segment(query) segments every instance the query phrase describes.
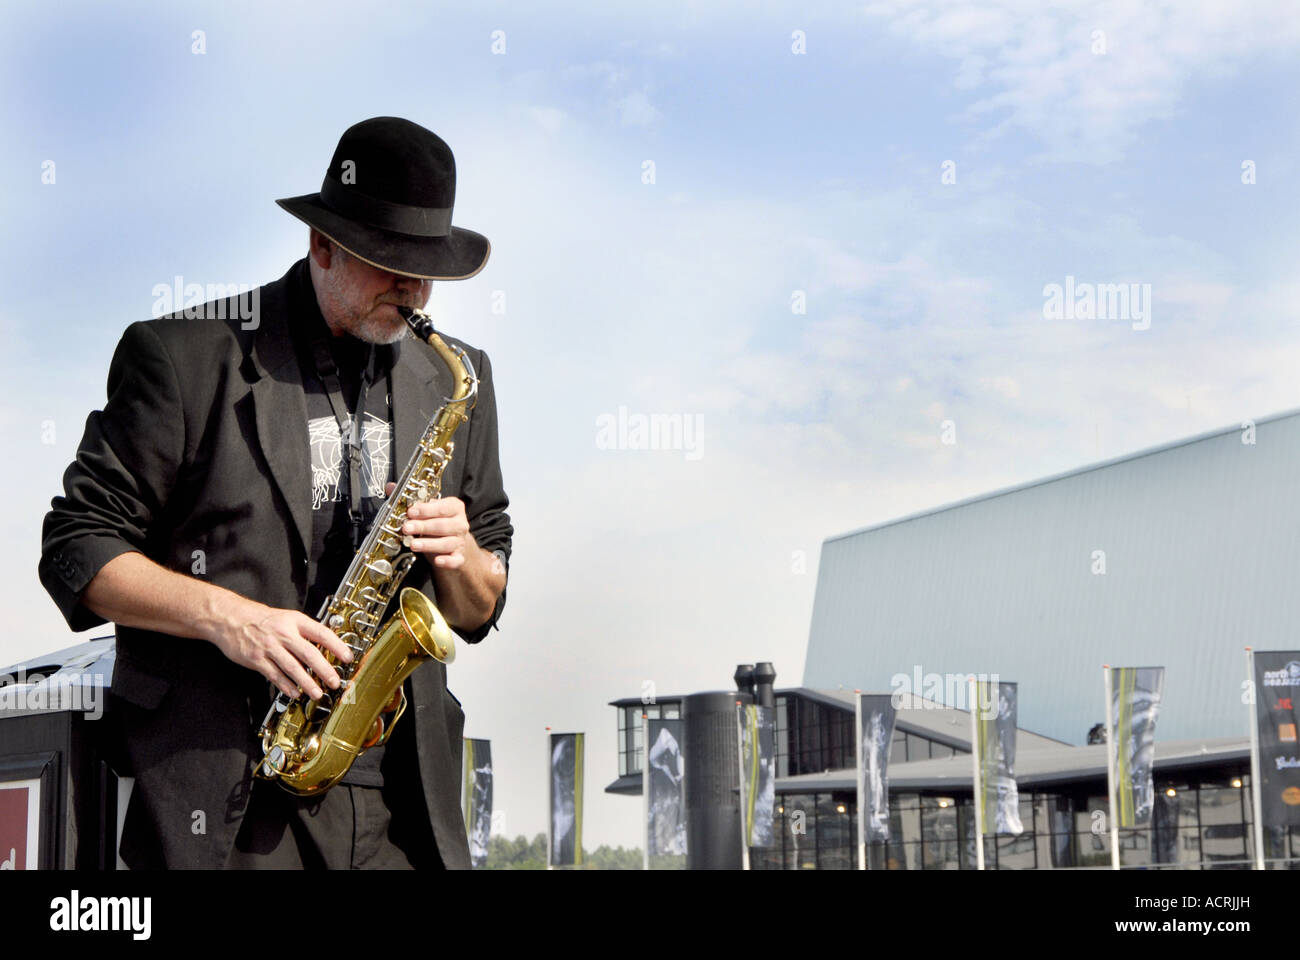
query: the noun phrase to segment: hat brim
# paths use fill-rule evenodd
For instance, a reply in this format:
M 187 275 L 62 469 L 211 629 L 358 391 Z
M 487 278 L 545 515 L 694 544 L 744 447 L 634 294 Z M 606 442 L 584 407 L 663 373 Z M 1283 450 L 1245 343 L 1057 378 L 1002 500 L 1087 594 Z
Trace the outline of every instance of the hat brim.
M 275 202 L 287 212 L 320 232 L 357 258 L 375 267 L 399 275 L 432 280 L 460 280 L 472 277 L 484 267 L 490 254 L 490 243 L 486 237 L 471 230 L 453 226 L 448 237 L 415 237 L 357 223 L 347 219 L 323 204 L 318 193 L 292 198 L 279 199 Z

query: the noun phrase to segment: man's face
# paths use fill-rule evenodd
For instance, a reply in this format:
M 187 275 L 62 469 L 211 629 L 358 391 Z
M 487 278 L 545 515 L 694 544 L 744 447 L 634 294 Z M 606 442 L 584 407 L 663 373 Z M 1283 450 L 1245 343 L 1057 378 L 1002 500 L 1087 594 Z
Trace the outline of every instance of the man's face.
M 433 282 L 397 275 L 370 265 L 354 257 L 313 229 L 311 237 L 311 274 L 322 315 L 336 335 L 348 333 L 366 342 L 381 344 L 395 342 L 406 335 L 408 327 L 395 305 L 423 308 L 429 300 Z

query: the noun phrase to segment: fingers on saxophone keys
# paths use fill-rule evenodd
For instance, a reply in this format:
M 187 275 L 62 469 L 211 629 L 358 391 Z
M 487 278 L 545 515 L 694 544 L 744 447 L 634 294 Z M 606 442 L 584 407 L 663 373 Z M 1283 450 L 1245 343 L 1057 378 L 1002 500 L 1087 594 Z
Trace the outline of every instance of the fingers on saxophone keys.
M 332 689 L 337 689 L 341 684 L 341 679 L 335 668 L 327 661 L 321 651 L 314 644 L 300 639 L 291 642 L 292 652 L 302 665 L 309 670 L 315 677 L 320 679 Z M 314 694 L 312 698 L 317 698 L 321 694 Z
M 285 696 L 295 700 L 302 691 L 271 661 L 266 664 L 263 673 L 272 684 Z
M 321 689 L 290 650 L 281 648 L 272 652 L 271 656 L 275 663 L 288 677 L 291 683 L 295 685 L 312 699 L 318 699 L 324 694 Z M 297 697 L 296 692 L 289 695 Z
M 460 545 L 459 538 L 454 537 L 435 537 L 411 538 L 410 549 L 417 552 L 430 553 L 438 555 L 448 555 L 456 551 Z
M 350 663 L 353 659 L 353 654 L 349 647 L 331 630 L 322 624 L 304 615 L 301 622 L 303 635 L 313 643 L 324 648 L 345 663 Z

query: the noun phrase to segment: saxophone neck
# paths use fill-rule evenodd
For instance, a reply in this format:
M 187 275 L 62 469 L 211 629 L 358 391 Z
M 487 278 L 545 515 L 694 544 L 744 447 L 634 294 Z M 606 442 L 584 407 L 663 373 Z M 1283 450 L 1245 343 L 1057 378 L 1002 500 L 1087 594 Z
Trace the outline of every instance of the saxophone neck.
M 473 367 L 464 350 L 447 345 L 435 329 L 432 317 L 420 309 L 397 306 L 398 310 L 417 339 L 427 343 L 439 356 L 452 375 L 454 385 L 453 396 L 444 398 L 445 404 L 460 404 L 462 412 L 471 408 L 477 395 L 478 380 Z

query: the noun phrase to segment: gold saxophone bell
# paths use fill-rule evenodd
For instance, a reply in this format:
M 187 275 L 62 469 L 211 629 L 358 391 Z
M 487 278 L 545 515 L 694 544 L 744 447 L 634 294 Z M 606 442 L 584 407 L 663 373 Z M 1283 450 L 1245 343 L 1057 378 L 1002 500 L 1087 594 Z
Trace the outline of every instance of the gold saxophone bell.
M 418 589 L 403 587 L 399 599 L 400 609 L 387 621 L 346 687 L 328 693 L 317 702 L 300 697 L 281 714 L 276 726 L 265 730 L 263 747 L 266 758 L 263 763 L 285 789 L 302 797 L 322 792 L 341 780 L 363 749 L 384 744 L 407 707 L 402 684 L 418 666 L 431 658 L 447 664 L 455 659 L 454 633 L 434 604 Z M 276 770 L 272 757 L 282 758 L 282 769 Z M 396 709 L 388 712 L 396 700 Z

